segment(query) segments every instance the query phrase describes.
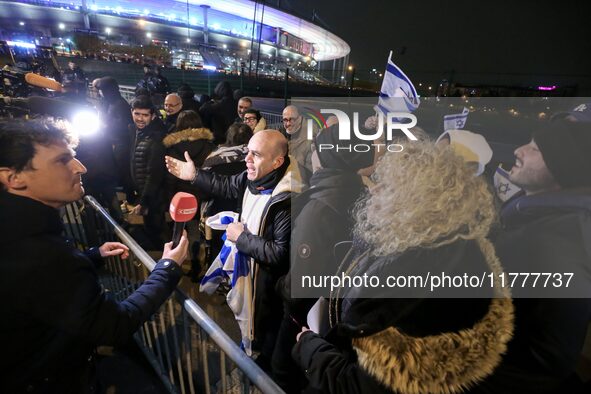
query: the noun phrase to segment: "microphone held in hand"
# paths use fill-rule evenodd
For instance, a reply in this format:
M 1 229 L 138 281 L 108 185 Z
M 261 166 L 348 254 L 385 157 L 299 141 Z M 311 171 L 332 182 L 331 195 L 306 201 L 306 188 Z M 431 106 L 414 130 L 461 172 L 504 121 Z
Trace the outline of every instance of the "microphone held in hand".
M 173 197 L 170 204 L 169 212 L 174 222 L 173 233 L 173 243 L 172 248 L 175 248 L 178 244 L 185 226 L 185 223 L 193 219 L 197 211 L 198 203 L 196 198 L 194 195 L 184 192 L 178 192 Z

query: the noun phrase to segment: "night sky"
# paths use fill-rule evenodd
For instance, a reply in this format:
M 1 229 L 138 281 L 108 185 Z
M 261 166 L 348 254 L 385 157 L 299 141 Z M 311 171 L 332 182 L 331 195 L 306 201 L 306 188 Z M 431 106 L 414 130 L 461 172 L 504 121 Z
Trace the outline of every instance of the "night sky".
M 391 0 L 337 1 L 292 0 L 283 4 L 309 16 L 313 7 L 332 31 L 348 42 L 352 49 L 349 61 L 359 70 L 375 68 L 383 70 L 389 51 L 394 50 L 393 61 L 410 73 L 417 72 L 424 74 L 443 74 L 451 70 L 466 73 L 518 73 L 544 75 L 591 75 L 591 2 L 582 0 L 546 1 L 520 0 L 479 1 L 451 0 L 444 1 L 424 0 L 405 1 Z

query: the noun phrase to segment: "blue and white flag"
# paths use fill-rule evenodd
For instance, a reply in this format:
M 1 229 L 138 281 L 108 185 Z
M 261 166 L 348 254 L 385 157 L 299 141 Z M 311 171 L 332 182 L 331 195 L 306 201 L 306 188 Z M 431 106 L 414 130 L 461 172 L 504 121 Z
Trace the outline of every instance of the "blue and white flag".
M 465 127 L 469 113 L 469 109 L 465 107 L 464 108 L 461 114 L 450 114 L 444 116 L 444 131 L 451 130 L 457 130 L 462 129 Z
M 411 81 L 401 69 L 392 62 L 392 52 L 390 52 L 386 69 L 383 80 L 377 107 L 385 116 L 389 112 L 413 112 L 419 107 L 420 103 L 419 97 Z
M 219 254 L 212 263 L 207 272 L 200 285 L 200 291 L 212 295 L 222 282 L 227 283 L 231 288 L 226 297 L 226 301 L 233 312 L 241 332 L 242 342 L 241 346 L 249 357 L 252 353 L 253 325 L 253 307 L 252 309 L 253 298 L 252 275 L 250 263 L 250 258 L 238 250 L 235 243 L 227 240 L 225 233 L 222 237 L 224 244 Z M 220 225 L 224 225 L 233 221 L 232 217 L 225 216 L 220 218 Z
M 506 202 L 522 190 L 522 189 L 512 183 L 509 179 L 509 173 L 505 170 L 499 165 L 495 172 L 493 180 L 496 194 L 499 199 L 503 202 Z

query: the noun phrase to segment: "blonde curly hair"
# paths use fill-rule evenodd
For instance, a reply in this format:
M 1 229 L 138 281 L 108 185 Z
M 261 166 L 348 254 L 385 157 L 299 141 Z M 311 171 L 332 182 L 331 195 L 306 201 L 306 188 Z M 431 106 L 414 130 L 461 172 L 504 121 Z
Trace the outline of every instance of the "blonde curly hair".
M 492 225 L 496 219 L 493 197 L 485 181 L 480 177 L 475 177 L 473 169 L 449 147 L 436 146 L 428 142 L 415 142 L 404 145 L 404 151 L 397 153 L 389 153 L 381 158 L 372 177 L 377 184 L 368 194 L 357 203 L 354 212 L 356 223 L 354 230 L 355 235 L 370 245 L 373 255 L 385 255 L 402 252 L 412 247 L 425 247 L 432 248 L 453 242 L 459 239 L 481 239 L 487 236 Z

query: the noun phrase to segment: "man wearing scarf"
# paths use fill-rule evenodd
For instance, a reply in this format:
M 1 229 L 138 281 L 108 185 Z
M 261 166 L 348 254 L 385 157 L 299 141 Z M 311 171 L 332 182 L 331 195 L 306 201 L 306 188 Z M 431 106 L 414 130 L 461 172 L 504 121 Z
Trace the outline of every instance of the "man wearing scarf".
M 197 171 L 188 154 L 185 154 L 185 162 L 166 156 L 166 162 L 169 172 L 181 179 L 189 181 L 196 189 L 196 193 L 201 197 L 234 198 L 240 203 L 236 210 L 240 215 L 240 222 L 229 224 L 226 231 L 227 239 L 236 243 L 237 249 L 251 258 L 251 270 L 254 288 L 253 323 L 253 350 L 260 352 L 257 361 L 262 368 L 268 371 L 271 357 L 280 323 L 283 309 L 281 300 L 274 291 L 277 280 L 289 271 L 289 249 L 291 230 L 291 194 L 301 191 L 301 182 L 297 164 L 289 159 L 287 152 L 288 144 L 286 138 L 277 130 L 263 130 L 253 136 L 249 142 L 246 160 L 247 170 L 237 175 L 225 176 L 205 171 Z

